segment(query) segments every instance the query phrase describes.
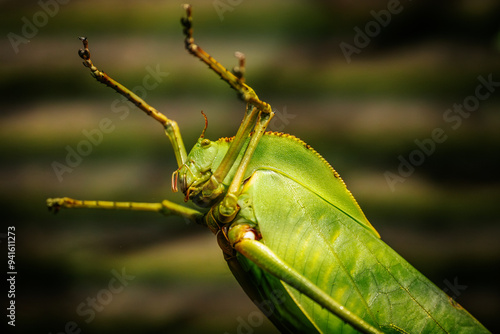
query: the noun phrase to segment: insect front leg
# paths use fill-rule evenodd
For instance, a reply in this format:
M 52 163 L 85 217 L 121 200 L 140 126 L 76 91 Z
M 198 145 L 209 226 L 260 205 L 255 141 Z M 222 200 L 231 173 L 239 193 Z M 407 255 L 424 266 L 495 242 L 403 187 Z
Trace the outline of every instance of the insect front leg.
M 282 260 L 270 249 L 263 243 L 257 240 L 257 233 L 250 224 L 242 223 L 235 223 L 230 228 L 228 234 L 229 241 L 233 248 L 238 252 L 254 263 L 263 270 L 274 276 L 307 296 L 358 330 L 363 333 L 374 333 L 381 334 L 382 332 L 359 317 L 332 298 L 308 279 L 299 273 L 292 267 L 287 264 Z
M 196 210 L 165 200 L 160 203 L 134 202 L 121 202 L 111 201 L 89 200 L 79 200 L 66 197 L 60 198 L 51 198 L 47 199 L 47 206 L 49 210 L 57 213 L 62 208 L 80 208 L 99 209 L 118 210 L 145 211 L 158 212 L 167 216 L 174 215 L 179 216 L 194 222 L 201 224 L 204 214 Z
M 113 79 L 105 73 L 99 70 L 93 63 L 90 58 L 90 51 L 88 48 L 88 41 L 86 37 L 79 37 L 83 44 L 83 49 L 80 49 L 78 53 L 80 57 L 84 60 L 83 64 L 90 69 L 91 73 L 96 79 L 98 81 L 113 89 L 126 98 L 140 109 L 160 123 L 165 129 L 166 134 L 171 142 L 173 147 L 177 162 L 179 167 L 186 163 L 187 155 L 180 131 L 180 130 L 176 122 L 168 118 L 163 114 L 151 106 L 133 92 Z

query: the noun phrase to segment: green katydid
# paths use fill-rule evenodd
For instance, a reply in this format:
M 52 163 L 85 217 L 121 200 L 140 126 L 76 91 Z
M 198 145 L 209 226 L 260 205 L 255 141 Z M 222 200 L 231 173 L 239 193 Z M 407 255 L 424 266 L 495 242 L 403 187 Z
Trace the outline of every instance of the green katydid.
M 65 197 L 47 199 L 48 208 L 56 212 L 61 208 L 92 208 L 151 211 L 180 216 L 208 227 L 215 235 L 230 269 L 250 298 L 257 304 L 272 303 L 272 312 L 264 312 L 282 333 L 349 333 L 353 332 L 376 333 L 388 332 L 409 333 L 489 333 L 477 320 L 415 269 L 381 240 L 379 234 L 369 222 L 338 174 L 314 149 L 292 135 L 265 131 L 273 115 L 270 105 L 260 100 L 256 94 L 244 81 L 245 57 L 238 53 L 239 66 L 231 73 L 193 42 L 191 7 L 185 4 L 187 16 L 182 19 L 187 50 L 206 64 L 235 90 L 246 104 L 246 112 L 235 137 L 211 141 L 203 137 L 206 127 L 191 152 L 187 154 L 176 122 L 156 110 L 131 91 L 97 69 L 91 61 L 87 38 L 80 38 L 85 46 L 78 53 L 95 78 L 124 96 L 162 125 L 173 147 L 179 168 L 172 174 L 173 191 L 179 190 L 202 209 L 192 209 L 166 200 L 160 203 L 117 202 L 78 200 Z

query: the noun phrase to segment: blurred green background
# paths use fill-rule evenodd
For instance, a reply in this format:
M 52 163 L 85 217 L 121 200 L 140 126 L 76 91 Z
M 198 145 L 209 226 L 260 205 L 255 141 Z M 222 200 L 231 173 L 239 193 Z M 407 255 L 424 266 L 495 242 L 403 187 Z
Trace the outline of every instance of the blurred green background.
M 6 264 L 6 226 L 16 227 L 16 331 L 26 333 L 56 333 L 80 330 L 84 333 L 277 333 L 241 290 L 227 268 L 213 235 L 206 229 L 152 213 L 69 210 L 53 215 L 46 211 L 45 198 L 65 196 L 85 199 L 159 201 L 166 198 L 182 203 L 182 195 L 170 192 L 170 175 L 176 168 L 172 149 L 160 126 L 140 112 L 123 104 L 116 93 L 93 80 L 76 53 L 81 46 L 77 36 L 88 36 L 93 63 L 126 86 L 140 90 L 149 68 L 161 71 L 157 86 L 146 91 L 146 101 L 179 123 L 187 148 L 194 143 L 204 126 L 201 109 L 209 118 L 208 139 L 234 135 L 245 109 L 232 90 L 184 50 L 180 17 L 184 15 L 179 1 L 70 1 L 66 4 L 51 5 L 44 10 L 37 1 L 1 1 L 0 89 L 2 100 L 0 123 L 2 232 L 2 255 Z M 401 1 L 398 13 L 347 62 L 339 45 L 343 42 L 355 46 L 355 27 L 361 29 L 392 1 L 192 1 L 196 42 L 228 68 L 236 65 L 234 50 L 247 55 L 247 81 L 280 115 L 270 128 L 299 136 L 324 156 L 341 175 L 384 240 L 494 332 L 500 330 L 497 319 L 500 310 L 499 265 L 500 134 L 500 96 L 498 88 L 455 129 L 443 119 L 446 110 L 474 95 L 480 76 L 500 82 L 500 6 L 498 1 Z M 399 155 L 407 159 L 417 148 L 415 141 L 428 139 L 435 128 L 442 128 L 447 136 L 412 174 L 390 188 L 384 173 L 398 173 Z M 70 171 L 57 177 L 53 163 L 67 164 L 68 147 L 76 149 L 104 118 L 111 120 L 111 128 Z M 122 286 L 113 281 L 113 270 L 129 275 Z M 98 300 L 94 316 L 89 312 L 92 298 Z M 27 21 L 38 25 L 35 30 L 25 27 Z M 13 32 L 20 44 L 12 43 Z

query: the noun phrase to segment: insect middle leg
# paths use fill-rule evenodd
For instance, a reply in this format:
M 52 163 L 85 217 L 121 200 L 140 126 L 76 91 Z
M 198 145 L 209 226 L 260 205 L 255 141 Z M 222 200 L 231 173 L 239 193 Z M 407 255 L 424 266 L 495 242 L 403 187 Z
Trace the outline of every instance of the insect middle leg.
M 67 197 L 63 197 L 61 198 L 51 198 L 47 199 L 47 206 L 49 210 L 57 213 L 62 208 L 80 208 L 99 209 L 118 210 L 145 211 L 158 212 L 167 216 L 172 215 L 180 216 L 194 222 L 202 224 L 203 214 L 196 210 L 165 200 L 159 203 L 137 202 L 122 202 L 112 201 L 90 200 L 80 200 Z

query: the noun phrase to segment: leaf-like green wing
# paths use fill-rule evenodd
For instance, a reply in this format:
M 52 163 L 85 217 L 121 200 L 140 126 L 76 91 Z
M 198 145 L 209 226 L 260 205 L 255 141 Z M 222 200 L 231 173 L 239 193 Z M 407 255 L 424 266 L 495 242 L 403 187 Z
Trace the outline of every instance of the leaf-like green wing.
M 256 171 L 246 183 L 241 197 L 242 217 L 257 223 L 262 235 L 262 241 L 285 262 L 307 278 L 347 308 L 368 322 L 388 332 L 427 333 L 488 333 L 481 324 L 382 241 L 369 229 L 307 187 L 279 172 L 263 168 Z M 343 322 L 316 303 L 287 285 L 287 291 L 307 318 L 323 333 L 344 333 L 355 332 L 351 326 Z M 259 279 L 270 280 L 263 272 Z M 252 277 L 257 281 L 259 274 L 254 273 Z
M 287 134 L 272 132 L 268 132 L 262 138 L 252 158 L 252 160 L 248 168 L 248 176 L 252 175 L 255 171 L 263 169 L 276 171 L 301 184 L 350 217 L 359 224 L 377 236 L 379 236 L 379 234 L 366 218 L 358 204 L 347 188 L 341 177 L 325 159 L 311 147 L 301 140 L 293 136 Z

